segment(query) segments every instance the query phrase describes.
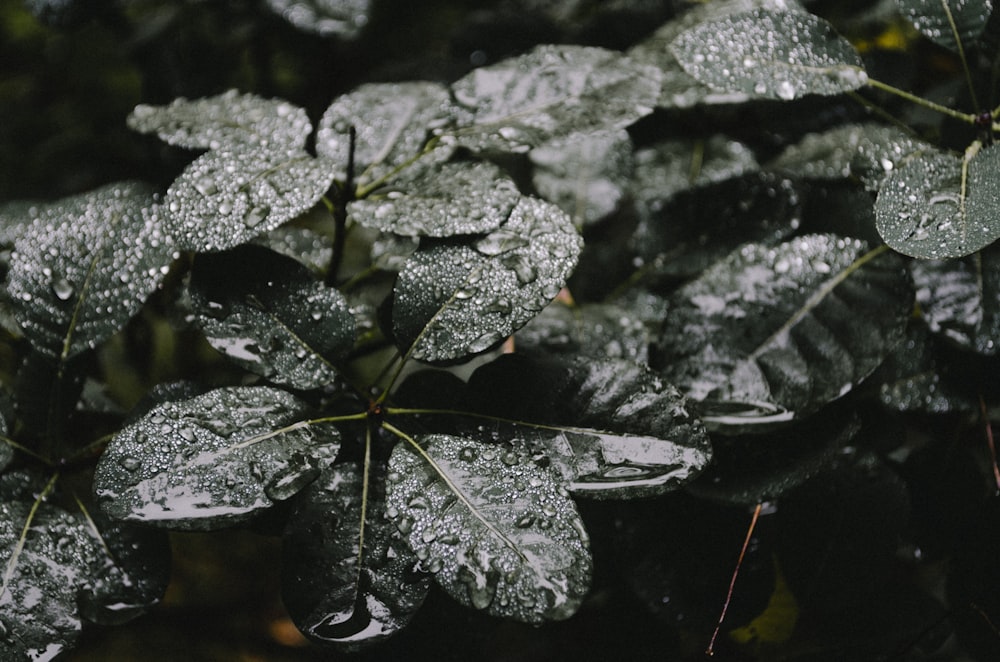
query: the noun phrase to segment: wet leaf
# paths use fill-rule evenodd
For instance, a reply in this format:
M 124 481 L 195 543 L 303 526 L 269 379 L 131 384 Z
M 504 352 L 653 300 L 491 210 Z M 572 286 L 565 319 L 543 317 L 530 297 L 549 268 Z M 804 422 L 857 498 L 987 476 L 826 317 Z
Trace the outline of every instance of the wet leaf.
M 335 380 L 336 372 L 333 364 L 346 358 L 354 343 L 355 320 L 342 293 L 319 282 L 308 269 L 296 261 L 259 246 L 247 245 L 228 252 L 197 256 L 189 288 L 199 324 L 210 344 L 237 364 L 274 382 L 302 389 L 318 388 Z
M 311 639 L 350 650 L 377 643 L 404 628 L 421 605 L 430 587 L 431 576 L 420 571 L 421 564 L 395 526 L 384 517 L 384 486 L 373 482 L 366 502 L 362 497 L 364 491 L 362 468 L 356 464 L 337 464 L 327 469 L 306 489 L 290 518 L 283 539 L 283 600 L 297 626 Z
M 350 127 L 356 130 L 355 157 L 355 182 L 364 185 L 383 179 L 422 154 L 433 136 L 453 123 L 457 110 L 446 87 L 433 82 L 415 81 L 400 83 L 377 83 L 364 85 L 337 98 L 318 122 L 316 151 L 338 167 L 337 177 L 344 180 L 350 155 Z M 443 160 L 452 152 L 446 144 L 421 157 L 421 162 Z
M 895 0 L 902 15 L 912 23 L 922 34 L 940 45 L 955 51 L 961 49 L 966 50 L 973 46 L 985 29 L 993 9 L 991 0 Z
M 670 50 L 689 74 L 719 91 L 743 93 L 754 98 L 790 100 L 809 94 L 833 95 L 859 88 L 866 84 L 868 78 L 859 55 L 848 41 L 836 33 L 830 24 L 816 16 L 803 12 L 766 9 L 755 9 L 700 24 L 680 34 L 670 45 Z
M 424 245 L 408 260 L 395 285 L 393 308 L 393 329 L 398 345 L 407 347 L 416 342 L 412 357 L 427 361 L 447 361 L 482 352 L 499 343 L 530 319 L 556 296 L 575 265 L 582 243 L 567 216 L 554 205 L 532 198 L 522 198 L 503 225 L 491 233 L 460 244 L 445 243 Z
M 339 433 L 327 424 L 303 424 L 307 410 L 305 403 L 286 392 L 268 387 L 225 387 L 189 399 L 157 405 L 139 420 L 127 425 L 111 441 L 97 465 L 94 482 L 101 508 L 113 519 L 137 521 L 180 529 L 201 530 L 216 528 L 244 521 L 276 502 L 288 498 L 315 478 L 320 468 L 333 459 L 339 446 Z
M 416 173 L 405 173 L 401 179 L 393 180 L 392 186 L 368 198 L 349 203 L 348 209 L 352 219 L 361 225 L 399 235 L 440 237 L 488 232 L 496 229 L 508 218 L 521 196 L 513 180 L 504 175 L 497 166 L 484 162 L 457 162 L 421 169 Z
M 287 148 L 303 148 L 312 127 L 305 110 L 280 99 L 267 99 L 251 94 L 241 94 L 236 90 L 230 90 L 222 94 L 194 100 L 179 98 L 164 106 L 138 105 L 128 119 L 129 127 L 141 133 L 156 133 L 160 139 L 172 145 L 193 149 L 231 149 L 238 146 L 266 147 L 274 149 Z
M 995 175 L 1000 167 L 1000 146 L 994 145 L 970 153 L 965 159 L 945 153 L 933 152 L 923 154 L 909 161 L 885 180 L 879 192 L 875 207 L 877 229 L 888 245 L 898 252 L 918 258 L 939 259 L 968 255 L 985 247 L 1000 237 L 1000 221 L 997 212 L 1000 207 L 1000 194 Z
M 1000 352 L 1000 247 L 991 247 L 979 253 L 959 260 L 938 261 L 932 260 L 915 263 L 912 268 L 914 282 L 917 288 L 917 301 L 930 330 L 958 347 L 991 357 Z
M 624 360 L 580 358 L 570 359 L 505 355 L 476 370 L 469 382 L 468 409 L 499 417 L 552 427 L 504 426 L 492 434 L 492 440 L 500 440 L 539 457 L 545 457 L 573 494 L 595 498 L 631 498 L 663 494 L 696 477 L 708 464 L 712 453 L 705 427 L 689 413 L 685 399 L 675 387 L 665 383 L 646 368 Z
M 636 167 L 630 191 L 641 206 L 654 213 L 676 194 L 685 190 L 752 174 L 760 169 L 753 152 L 747 145 L 715 134 L 707 139 L 668 140 L 638 150 L 635 155 Z
M 126 324 L 164 277 L 174 251 L 149 188 L 142 184 L 126 181 L 44 205 L 17 241 L 11 259 L 7 287 L 17 319 L 35 350 L 52 357 L 69 358 L 106 340 Z
M 594 47 L 541 45 L 524 55 L 473 71 L 453 84 L 452 91 L 457 103 L 468 111 L 469 117 L 463 118 L 457 136 L 461 144 L 475 150 L 524 152 L 551 139 L 577 133 L 621 129 L 651 112 L 659 93 L 660 73 L 655 67 L 639 64 L 615 52 Z
M 872 378 L 879 385 L 878 398 L 883 406 L 895 411 L 940 414 L 975 410 L 978 406 L 968 392 L 948 379 L 954 372 L 951 365 L 938 356 L 933 337 L 925 324 L 915 321 L 909 325 L 905 340 L 886 360 Z M 918 289 L 918 301 L 921 294 L 919 279 L 915 277 Z
M 650 335 L 642 320 L 636 318 L 624 309 L 609 304 L 586 304 L 570 307 L 556 300 L 516 333 L 515 342 L 517 351 L 539 354 L 557 354 L 576 355 L 597 358 L 627 359 L 639 364 L 647 364 Z
M 317 34 L 324 37 L 338 37 L 349 39 L 356 38 L 368 23 L 372 0 L 266 0 L 271 10 L 301 30 Z
M 523 456 L 508 457 L 481 443 L 448 435 L 426 435 L 416 438 L 423 451 L 418 453 L 406 443 L 399 444 L 390 456 L 387 492 L 387 512 L 424 566 L 432 570 L 437 583 L 458 602 L 490 614 L 531 623 L 569 618 L 579 607 L 590 585 L 591 561 L 587 535 L 573 501 L 557 485 L 552 475 Z
M 627 132 L 621 129 L 585 135 L 573 135 L 552 140 L 532 150 L 529 157 L 534 167 L 532 181 L 540 196 L 557 204 L 572 217 L 578 228 L 593 224 L 612 213 L 622 202 L 633 168 L 632 144 Z
M 845 394 L 874 370 L 902 338 L 912 307 L 912 284 L 901 259 L 887 251 L 869 251 L 865 242 L 826 235 L 807 235 L 773 247 L 751 243 L 730 254 L 672 296 L 653 365 L 702 406 L 705 422 L 712 428 L 728 431 L 801 417 Z
M 34 201 L 11 201 L 0 204 L 0 269 L 5 269 L 9 266 L 10 252 L 14 246 L 15 242 L 46 205 L 45 203 Z
M 332 254 L 332 243 L 330 239 L 311 229 L 285 225 L 269 232 L 256 239 L 255 243 L 266 246 L 277 252 L 290 257 L 305 265 L 316 274 L 324 274 L 329 266 Z
M 166 222 L 182 249 L 198 251 L 216 251 L 234 247 L 277 227 L 307 211 L 319 200 L 331 185 L 333 176 L 328 163 L 310 156 L 304 151 L 237 146 L 211 151 L 196 159 L 173 183 L 167 193 L 164 206 L 168 211 Z

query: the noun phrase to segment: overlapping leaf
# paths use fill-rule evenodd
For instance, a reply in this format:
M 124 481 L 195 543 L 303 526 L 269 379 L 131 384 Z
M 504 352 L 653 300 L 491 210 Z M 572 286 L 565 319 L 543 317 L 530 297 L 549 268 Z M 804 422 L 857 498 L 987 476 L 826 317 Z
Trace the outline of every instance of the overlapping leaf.
M 574 503 L 547 470 L 541 468 L 523 454 L 504 454 L 489 445 L 449 435 L 427 435 L 416 438 L 422 450 L 419 454 L 407 443 L 398 444 L 390 456 L 387 490 L 387 514 L 405 536 L 411 548 L 445 591 L 459 602 L 493 615 L 533 623 L 569 618 L 578 609 L 590 585 L 591 565 L 588 538 Z
M 199 324 L 210 344 L 240 366 L 276 382 L 302 389 L 317 388 L 334 381 L 336 374 L 333 364 L 345 358 L 354 343 L 354 319 L 342 294 L 318 281 L 307 268 L 291 258 L 282 256 L 262 247 L 248 245 L 223 253 L 197 257 L 191 280 L 190 289 Z
M 392 318 L 394 336 L 403 348 L 414 344 L 413 358 L 429 361 L 453 360 L 484 351 L 497 344 L 529 320 L 557 295 L 576 262 L 582 243 L 566 214 L 553 205 L 533 198 L 522 198 L 503 225 L 493 232 L 461 244 L 445 243 L 424 245 L 409 258 L 395 285 Z
M 18 238 L 11 258 L 7 286 L 17 320 L 36 350 L 51 357 L 69 358 L 104 341 L 125 325 L 163 278 L 173 257 L 174 249 L 166 233 L 151 191 L 146 185 L 126 181 L 44 205 Z
M 680 34 L 670 45 L 673 54 L 689 74 L 718 91 L 739 92 L 755 98 L 790 100 L 809 94 L 833 95 L 856 89 L 866 84 L 867 78 L 860 56 L 846 39 L 837 35 L 832 26 L 824 20 L 806 12 L 765 9 L 755 9 L 700 24 Z
M 164 402 L 121 430 L 110 443 L 97 466 L 93 483 L 103 510 L 113 519 L 139 521 L 182 529 L 209 529 L 242 522 L 276 502 L 288 498 L 315 478 L 321 468 L 331 461 L 339 446 L 339 432 L 327 424 L 302 424 L 307 408 L 304 402 L 285 392 L 269 387 L 227 387 L 185 400 Z
M 267 5 L 276 13 L 301 30 L 327 37 L 338 37 L 349 39 L 357 37 L 368 22 L 372 1 L 367 0 L 267 0 Z
M 643 322 L 625 309 L 609 304 L 585 304 L 571 307 L 557 301 L 547 307 L 516 333 L 515 340 L 517 351 L 523 353 L 580 355 L 595 358 L 627 359 L 639 364 L 647 364 L 650 334 Z
M 297 626 L 311 639 L 350 650 L 381 641 L 405 627 L 422 603 L 430 587 L 432 567 L 425 568 L 394 525 L 385 518 L 383 486 L 373 482 L 365 500 L 363 470 L 358 464 L 342 463 L 328 468 L 304 492 L 289 520 L 285 533 L 282 568 L 283 600 Z
M 727 256 L 672 296 L 653 365 L 703 407 L 706 424 L 727 431 L 800 417 L 845 394 L 870 373 L 901 340 L 912 308 L 913 290 L 902 259 L 886 251 L 869 251 L 864 242 L 827 235 L 807 235 L 774 247 L 751 243 Z
M 984 31 L 993 9 L 991 0 L 895 0 L 900 12 L 924 35 L 938 44 L 952 50 L 968 50 Z

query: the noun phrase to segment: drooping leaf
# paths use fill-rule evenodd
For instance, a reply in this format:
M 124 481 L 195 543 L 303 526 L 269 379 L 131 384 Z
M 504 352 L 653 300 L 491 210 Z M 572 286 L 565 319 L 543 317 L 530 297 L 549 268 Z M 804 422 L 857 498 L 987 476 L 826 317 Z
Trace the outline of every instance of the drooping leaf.
M 912 284 L 901 258 L 880 248 L 870 252 L 865 242 L 828 235 L 807 235 L 773 247 L 751 243 L 730 254 L 672 295 L 653 365 L 703 407 L 705 424 L 728 432 L 744 427 L 790 420 L 807 414 L 848 392 L 876 368 L 903 337 L 913 300 Z
M 305 110 L 281 99 L 267 99 L 251 94 L 241 94 L 234 89 L 219 95 L 193 100 L 179 98 L 164 106 L 138 105 L 127 119 L 129 127 L 141 133 L 156 133 L 160 139 L 170 144 L 192 149 L 216 149 L 240 146 L 268 147 L 272 149 L 303 148 L 312 128 Z
M 326 37 L 340 37 L 346 39 L 356 38 L 368 23 L 372 0 L 267 0 L 267 4 L 271 10 L 299 29 Z
M 896 0 L 896 4 L 903 16 L 909 20 L 922 34 L 940 45 L 953 50 L 967 50 L 974 44 L 985 29 L 993 9 L 991 0 Z
M 422 563 L 409 547 L 396 527 L 384 517 L 384 486 L 373 482 L 367 500 L 363 499 L 363 469 L 356 464 L 344 463 L 329 467 L 306 489 L 290 518 L 284 534 L 282 568 L 283 600 L 297 626 L 311 639 L 350 650 L 379 642 L 404 628 L 421 605 L 430 587 L 431 576 L 421 571 Z
M 305 425 L 306 404 L 286 392 L 268 387 L 225 387 L 183 401 L 169 401 L 154 407 L 145 416 L 122 429 L 111 441 L 96 467 L 94 483 L 101 507 L 112 519 L 138 521 L 181 529 L 211 529 L 244 521 L 276 502 L 288 498 L 315 478 L 321 468 L 331 461 L 339 446 L 339 433 L 328 424 Z
M 647 364 L 650 334 L 643 322 L 622 308 L 607 304 L 585 304 L 571 307 L 557 300 L 548 306 L 516 333 L 515 340 L 517 351 L 544 354 L 556 353 L 601 358 L 626 359 L 639 364 Z
M 236 144 L 207 152 L 190 164 L 168 189 L 164 203 L 167 225 L 182 249 L 198 251 L 219 251 L 242 244 L 265 232 L 276 228 L 310 209 L 329 188 L 333 180 L 332 168 L 326 160 L 314 158 L 301 149 Z
M 741 92 L 755 98 L 790 100 L 809 94 L 833 95 L 859 88 L 868 81 L 860 55 L 847 40 L 837 34 L 828 22 L 806 12 L 755 9 L 700 24 L 680 34 L 670 45 L 671 51 L 689 74 L 717 90 L 725 92 Z
M 661 494 L 677 488 L 700 473 L 711 460 L 711 447 L 704 426 L 687 411 L 685 399 L 676 388 L 663 382 L 648 369 L 625 360 L 580 358 L 528 357 L 516 354 L 502 356 L 477 370 L 470 379 L 467 406 L 472 411 L 543 426 L 504 426 L 491 433 L 491 439 L 512 443 L 517 448 L 547 459 L 573 494 L 595 498 L 631 498 Z
M 505 223 L 495 231 L 460 244 L 445 243 L 424 245 L 408 259 L 395 285 L 392 315 L 393 331 L 400 347 L 409 347 L 416 341 L 412 357 L 427 361 L 446 361 L 481 352 L 502 341 L 530 319 L 556 296 L 575 265 L 582 243 L 566 214 L 550 203 L 527 197 L 520 200 Z
M 416 438 L 422 450 L 419 454 L 409 444 L 401 443 L 393 450 L 389 464 L 386 512 L 441 587 L 458 602 L 494 615 L 531 623 L 568 618 L 577 610 L 590 585 L 591 562 L 587 536 L 573 501 L 556 483 L 552 474 L 522 455 L 509 456 L 476 441 L 445 435 L 426 435 Z
M 424 168 L 415 173 L 404 173 L 402 178 L 394 180 L 391 187 L 368 198 L 352 202 L 347 207 L 353 220 L 364 226 L 400 235 L 442 237 L 463 234 L 476 234 L 495 230 L 508 218 L 521 196 L 513 180 L 503 174 L 497 166 L 484 162 L 458 162 Z
M 996 173 L 1000 167 L 1000 146 L 991 145 L 964 158 L 941 152 L 932 152 L 920 155 L 889 175 L 880 189 L 875 208 L 877 229 L 888 245 L 898 252 L 922 259 L 939 259 L 964 256 L 976 252 L 1000 238 L 1000 221 L 997 212 L 1000 207 L 1000 186 L 997 182 Z
M 534 167 L 532 180 L 535 188 L 542 197 L 559 205 L 573 220 L 578 227 L 586 227 L 609 215 L 622 203 L 633 168 L 632 142 L 625 130 L 614 130 L 579 136 L 575 135 L 554 139 L 532 150 L 529 157 Z
M 302 389 L 318 388 L 335 380 L 336 374 L 333 364 L 345 358 L 353 346 L 355 322 L 344 296 L 316 279 L 308 269 L 296 261 L 259 246 L 247 245 L 223 253 L 198 256 L 193 269 L 189 288 L 199 324 L 210 344 L 240 366 L 275 382 Z
M 172 259 L 174 250 L 148 186 L 133 182 L 114 184 L 45 205 L 15 243 L 7 284 L 16 318 L 35 350 L 52 357 L 69 358 L 106 340 L 125 325 L 163 278 Z
M 659 93 L 660 73 L 655 67 L 639 64 L 613 51 L 593 47 L 541 45 L 524 55 L 473 71 L 453 84 L 452 91 L 456 100 L 469 114 L 461 120 L 457 136 L 460 143 L 474 150 L 524 152 L 551 139 L 574 133 L 621 129 L 652 111 Z
M 317 153 L 336 165 L 338 178 L 345 178 L 351 150 L 350 128 L 356 129 L 356 140 L 354 148 L 355 182 L 364 185 L 380 180 L 423 153 L 433 135 L 453 123 L 458 111 L 451 99 L 447 87 L 426 80 L 400 83 L 379 83 L 367 84 L 337 98 L 325 112 L 318 125 L 316 145 Z M 451 150 L 445 145 L 422 157 L 421 161 L 438 161 L 448 156 Z

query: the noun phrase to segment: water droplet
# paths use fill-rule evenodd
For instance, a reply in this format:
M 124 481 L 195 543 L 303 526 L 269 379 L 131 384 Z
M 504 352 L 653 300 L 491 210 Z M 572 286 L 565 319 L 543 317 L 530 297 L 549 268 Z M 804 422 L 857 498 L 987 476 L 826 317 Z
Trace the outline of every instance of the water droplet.
M 141 461 L 137 458 L 129 456 L 124 456 L 119 458 L 118 462 L 120 466 L 128 471 L 135 471 L 141 467 Z
M 244 219 L 245 225 L 249 228 L 253 228 L 264 222 L 270 212 L 269 208 L 265 206 L 256 206 L 249 211 Z
M 793 100 L 796 96 L 796 91 L 794 85 L 789 81 L 785 80 L 778 83 L 776 89 L 776 93 L 778 97 L 784 100 Z
M 71 298 L 74 292 L 74 287 L 69 281 L 64 278 L 60 278 L 53 280 L 51 285 L 53 292 L 58 299 L 62 301 L 65 301 Z
M 466 446 L 461 449 L 458 454 L 459 459 L 467 462 L 471 462 L 475 460 L 477 456 L 477 452 L 475 448 L 471 446 Z
M 216 194 L 219 190 L 213 178 L 205 176 L 199 179 L 194 185 L 195 188 L 202 196 L 209 197 Z

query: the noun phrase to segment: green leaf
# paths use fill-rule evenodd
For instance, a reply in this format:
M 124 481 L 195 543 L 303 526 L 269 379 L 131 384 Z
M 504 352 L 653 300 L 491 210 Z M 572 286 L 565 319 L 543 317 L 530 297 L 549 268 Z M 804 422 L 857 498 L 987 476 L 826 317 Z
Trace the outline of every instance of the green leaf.
M 420 453 L 404 442 L 396 446 L 390 458 L 387 491 L 387 513 L 439 585 L 458 602 L 493 615 L 533 623 L 569 618 L 578 609 L 590 585 L 591 565 L 588 538 L 573 501 L 557 485 L 552 475 L 522 455 L 507 456 L 488 445 L 448 435 L 425 435 L 418 438 Z
M 104 341 L 121 329 L 139 310 L 146 298 L 162 280 L 174 255 L 174 249 L 162 223 L 150 189 L 142 184 L 126 181 L 43 205 L 15 243 L 7 285 L 16 318 L 36 350 L 51 357 L 69 358 Z
M 532 198 L 522 198 L 501 227 L 487 235 L 472 238 L 465 244 L 444 243 L 424 245 L 408 259 L 395 284 L 392 314 L 393 332 L 400 347 L 413 346 L 412 357 L 427 361 L 449 361 L 482 352 L 499 343 L 528 321 L 557 295 L 576 263 L 582 244 L 568 217 L 554 205 Z
M 595 498 L 633 498 L 663 494 L 691 480 L 707 466 L 712 455 L 705 427 L 687 411 L 685 399 L 675 387 L 665 383 L 647 368 L 623 360 L 580 358 L 574 360 L 507 354 L 476 370 L 469 382 L 468 409 L 513 421 L 523 421 L 525 425 L 504 426 L 490 433 L 493 441 L 500 440 L 537 457 L 545 457 L 573 494 Z
M 258 512 L 292 495 L 313 479 L 339 449 L 339 433 L 330 424 L 305 424 L 306 404 L 286 392 L 268 387 L 225 387 L 185 400 L 159 404 L 138 420 L 122 429 L 111 441 L 96 467 L 94 483 L 101 507 L 112 519 L 137 521 L 181 529 L 211 529 L 246 521 Z
M 608 304 L 585 304 L 571 307 L 557 300 L 548 306 L 518 331 L 515 337 L 516 350 L 521 353 L 577 355 L 598 358 L 627 359 L 639 364 L 647 364 L 650 335 L 643 322 L 624 309 Z
M 336 372 L 333 364 L 344 359 L 353 347 L 355 322 L 344 296 L 338 291 L 319 282 L 307 268 L 291 258 L 285 257 L 259 246 L 247 245 L 223 253 L 198 256 L 195 261 L 189 288 L 198 323 L 210 344 L 238 365 L 275 382 L 301 389 L 318 388 L 335 380 Z
M 311 157 L 304 150 L 257 147 L 238 144 L 208 152 L 190 164 L 168 189 L 164 203 L 168 227 L 177 239 L 181 249 L 198 251 L 217 251 L 234 247 L 277 227 L 309 210 L 327 191 L 334 179 L 330 164 L 324 160 Z
M 878 399 L 882 406 L 892 411 L 931 414 L 943 414 L 975 411 L 979 406 L 972 392 L 976 387 L 975 380 L 968 380 L 968 375 L 956 364 L 941 357 L 937 351 L 938 347 L 927 325 L 917 319 L 908 326 L 906 339 L 887 359 L 872 377 L 873 382 L 879 384 Z M 914 268 L 914 279 L 918 289 L 918 301 L 923 310 L 922 294 L 924 294 L 920 277 Z M 935 263 L 929 261 L 914 265 L 924 268 Z
M 431 584 L 431 578 L 395 526 L 385 518 L 383 486 L 373 484 L 365 501 L 363 469 L 358 464 L 345 463 L 328 467 L 303 493 L 288 521 L 283 538 L 282 579 L 283 601 L 297 626 L 311 639 L 350 650 L 380 642 L 405 627 L 424 601 Z
M 317 34 L 324 37 L 339 37 L 345 39 L 352 39 L 357 37 L 368 23 L 372 4 L 371 0 L 267 0 L 267 4 L 271 10 L 301 30 Z
M 350 128 L 356 131 L 354 151 L 356 184 L 366 185 L 389 176 L 423 153 L 431 137 L 451 125 L 458 110 L 451 99 L 448 89 L 438 83 L 414 81 L 401 83 L 376 83 L 364 85 L 336 99 L 325 112 L 318 125 L 316 145 L 317 153 L 337 165 L 337 177 L 344 179 L 351 152 Z M 452 151 L 446 144 L 428 154 L 424 154 L 420 161 L 439 161 L 448 157 Z
M 712 266 L 696 280 L 682 287 L 672 296 L 653 365 L 701 405 L 708 427 L 729 431 L 803 417 L 846 393 L 873 371 L 902 338 L 913 302 L 912 284 L 901 258 L 885 250 L 869 251 L 864 242 L 827 235 L 807 235 L 774 247 L 750 243 Z
M 973 46 L 985 29 L 993 9 L 991 0 L 895 0 L 902 15 L 912 23 L 922 34 L 940 45 L 955 51 Z
M 251 94 L 241 94 L 236 90 L 230 90 L 220 95 L 194 100 L 179 98 L 164 106 L 138 105 L 127 119 L 129 127 L 141 133 L 156 133 L 160 139 L 172 145 L 193 149 L 216 149 L 240 146 L 268 147 L 273 149 L 286 148 L 303 148 L 312 128 L 305 110 L 280 99 L 267 99 Z
M 822 19 L 804 12 L 755 9 L 701 24 L 682 33 L 670 45 L 671 51 L 689 74 L 715 89 L 725 92 L 741 92 L 755 98 L 790 100 L 809 94 L 833 95 L 859 88 L 866 84 L 867 78 L 860 56 L 846 39 L 837 35 L 832 26 Z
M 971 150 L 964 159 L 947 153 L 931 152 L 915 157 L 884 180 L 875 204 L 876 224 L 879 233 L 888 245 L 900 253 L 923 259 L 939 259 L 965 256 L 986 247 L 1000 237 L 1000 186 L 995 175 L 1000 167 L 1000 146 L 992 145 L 977 151 Z
M 492 66 L 476 69 L 452 85 L 453 96 L 468 116 L 461 119 L 457 137 L 461 145 L 480 151 L 524 152 L 551 139 L 575 133 L 620 129 L 651 113 L 659 93 L 660 72 L 654 67 L 637 63 L 613 51 L 593 47 L 542 45 L 524 55 L 506 60 Z
M 513 180 L 503 174 L 497 166 L 484 162 L 458 162 L 421 168 L 393 181 L 391 186 L 368 198 L 349 203 L 348 210 L 352 219 L 364 226 L 399 235 L 441 237 L 463 234 L 476 234 L 495 230 L 508 218 L 521 196 Z

